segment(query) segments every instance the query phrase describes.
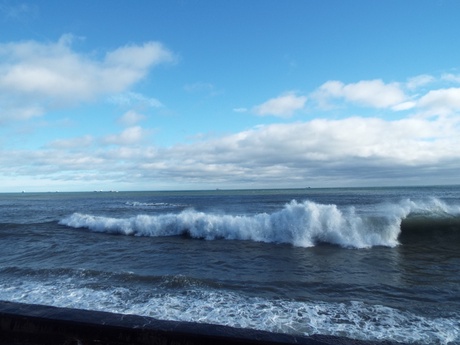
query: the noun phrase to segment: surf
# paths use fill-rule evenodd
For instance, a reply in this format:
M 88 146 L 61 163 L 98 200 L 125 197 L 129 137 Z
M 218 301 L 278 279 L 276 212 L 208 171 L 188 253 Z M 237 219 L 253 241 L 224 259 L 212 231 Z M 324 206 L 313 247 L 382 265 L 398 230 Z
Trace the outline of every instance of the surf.
M 414 233 L 421 223 L 427 230 L 445 223 L 457 230 L 460 224 L 460 206 L 449 205 L 437 199 L 422 201 L 414 201 L 407 199 L 395 204 L 378 204 L 372 213 L 360 214 L 352 207 L 339 208 L 336 204 L 321 204 L 306 200 L 302 202 L 293 200 L 281 209 L 270 214 L 260 213 L 253 215 L 238 215 L 210 213 L 187 209 L 179 213 L 168 213 L 156 215 L 141 214 L 125 218 L 116 218 L 80 213 L 74 213 L 58 222 L 62 225 L 78 229 L 83 228 L 102 233 L 138 236 L 187 236 L 193 238 L 209 240 L 221 239 L 232 240 L 249 240 L 270 243 L 283 243 L 301 247 L 310 247 L 325 243 L 348 248 L 370 248 L 376 246 L 394 247 L 398 245 L 401 230 Z
M 23 277 L 17 276 L 22 283 L 13 288 L 0 283 L 3 299 L 14 302 L 99 311 L 146 316 L 164 320 L 209 323 L 234 327 L 305 336 L 316 334 L 341 336 L 374 342 L 380 340 L 422 344 L 444 344 L 457 343 L 460 337 L 458 313 L 447 317 L 428 317 L 400 309 L 359 301 L 335 302 L 283 299 L 271 299 L 256 297 L 230 291 L 219 291 L 210 287 L 197 286 L 193 281 L 189 282 L 182 288 L 165 291 L 161 289 L 134 289 L 118 285 L 103 288 L 92 282 L 92 273 L 78 272 L 68 272 L 63 276 L 57 275 L 46 280 L 34 279 L 23 282 Z M 159 277 L 165 281 L 184 281 L 183 277 Z

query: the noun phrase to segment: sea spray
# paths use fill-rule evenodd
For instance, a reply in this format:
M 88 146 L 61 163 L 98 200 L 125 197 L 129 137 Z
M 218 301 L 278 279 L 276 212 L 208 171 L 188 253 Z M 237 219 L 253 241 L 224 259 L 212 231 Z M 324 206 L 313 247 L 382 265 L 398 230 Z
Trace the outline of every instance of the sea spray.
M 366 248 L 374 246 L 386 246 L 393 247 L 398 244 L 398 237 L 403 214 L 392 213 L 376 217 L 364 217 L 356 214 L 355 210 L 351 207 L 345 210 L 340 210 L 337 206 L 332 204 L 328 205 L 320 204 L 310 201 L 298 202 L 293 200 L 278 211 L 271 214 L 261 213 L 254 215 L 235 215 L 207 213 L 189 209 L 176 214 L 170 213 L 159 215 L 148 215 L 144 214 L 126 218 L 115 218 L 75 213 L 61 220 L 60 224 L 75 228 L 86 228 L 92 231 L 126 235 L 145 236 L 186 236 L 209 240 L 219 239 L 238 240 L 248 240 L 271 243 L 285 243 L 301 247 L 310 247 L 322 243 L 326 243 L 353 248 Z

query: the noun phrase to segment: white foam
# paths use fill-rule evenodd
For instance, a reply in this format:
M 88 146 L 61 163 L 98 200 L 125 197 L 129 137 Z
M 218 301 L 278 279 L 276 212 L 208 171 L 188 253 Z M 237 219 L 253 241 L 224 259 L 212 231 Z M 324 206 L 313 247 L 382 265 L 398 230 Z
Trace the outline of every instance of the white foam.
M 460 314 L 450 318 L 430 318 L 379 305 L 368 305 L 362 302 L 335 303 L 281 300 L 270 300 L 259 297 L 250 297 L 226 291 L 202 290 L 191 288 L 185 291 L 160 292 L 153 289 L 146 291 L 136 291 L 122 287 L 111 287 L 108 291 L 100 288 L 94 289 L 83 286 L 71 279 L 54 280 L 46 282 L 36 282 L 28 281 L 14 286 L 0 285 L 0 294 L 3 300 L 25 303 L 38 304 L 148 316 L 160 319 L 209 323 L 284 333 L 309 335 L 316 334 L 335 335 L 364 340 L 383 340 L 422 344 L 460 344 Z
M 188 210 L 182 212 L 178 214 L 148 215 L 140 215 L 133 217 L 120 219 L 75 213 L 64 219 L 59 223 L 76 228 L 87 228 L 93 231 L 130 235 L 147 236 L 170 236 L 187 234 L 194 238 L 213 239 L 220 238 L 282 243 L 290 243 L 297 246 L 309 247 L 318 242 L 325 242 L 359 248 L 379 245 L 396 246 L 399 231 L 400 219 L 396 218 L 387 224 L 371 226 L 351 210 L 346 215 L 334 205 L 322 205 L 307 201 L 303 203 L 293 201 L 281 210 L 270 215 L 265 213 L 252 216 L 218 215 Z
M 456 216 L 460 215 L 460 205 L 450 205 L 443 201 L 439 199 L 435 198 L 429 198 L 431 199 L 414 201 L 407 199 L 401 202 L 402 208 L 409 209 L 411 214 L 420 215 L 437 218 L 442 217 L 449 217 Z
M 298 202 L 294 200 L 287 204 L 280 210 L 271 214 L 263 213 L 252 215 L 234 215 L 205 213 L 189 209 L 177 214 L 171 213 L 156 215 L 139 215 L 128 218 L 113 218 L 79 213 L 75 213 L 61 220 L 60 224 L 76 228 L 86 228 L 93 231 L 138 236 L 174 236 L 183 235 L 210 240 L 216 239 L 249 240 L 273 243 L 287 243 L 302 247 L 310 247 L 320 243 L 328 243 L 353 248 L 367 248 L 375 246 L 397 247 L 401 223 L 410 213 L 435 215 L 460 214 L 460 206 L 449 206 L 437 199 L 424 202 L 415 202 L 408 199 L 396 204 L 380 204 L 372 215 L 363 216 L 356 213 L 354 208 L 339 209 L 336 205 L 319 204 L 311 201 Z
M 187 205 L 181 204 L 174 204 L 162 202 L 144 202 L 132 201 L 128 201 L 124 204 L 131 207 L 146 208 L 168 208 L 183 207 L 187 207 Z

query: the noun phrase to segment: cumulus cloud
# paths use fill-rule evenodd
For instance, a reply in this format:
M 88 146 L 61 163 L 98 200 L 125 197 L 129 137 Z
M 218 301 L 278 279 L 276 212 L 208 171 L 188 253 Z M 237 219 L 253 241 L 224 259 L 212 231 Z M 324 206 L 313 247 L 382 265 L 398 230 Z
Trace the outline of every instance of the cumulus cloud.
M 450 88 L 446 89 L 431 90 L 423 96 L 418 100 L 418 106 L 423 109 L 427 110 L 428 113 L 432 115 L 448 115 L 460 110 L 460 88 Z
M 321 109 L 326 109 L 340 105 L 345 106 L 337 101 L 343 100 L 347 103 L 368 107 L 380 109 L 389 109 L 395 111 L 405 111 L 410 110 L 423 111 L 418 115 L 426 115 L 430 116 L 451 114 L 460 110 L 460 88 L 449 88 L 433 89 L 429 90 L 424 94 L 420 92 L 421 88 L 430 84 L 434 84 L 438 85 L 443 82 L 456 82 L 460 81 L 460 77 L 452 74 L 445 74 L 438 78 L 427 74 L 423 74 L 408 79 L 406 83 L 393 83 L 385 84 L 381 79 L 371 80 L 364 80 L 354 83 L 346 84 L 340 81 L 329 81 L 321 85 L 317 90 L 312 93 L 311 98 L 315 100 Z
M 140 127 L 130 127 L 119 134 L 96 140 L 84 137 L 69 141 L 57 142 L 45 149 L 33 151 L 10 151 L 0 152 L 0 175 L 11 173 L 62 179 L 72 179 L 78 176 L 92 176 L 97 170 L 98 178 L 114 179 L 114 171 L 119 182 L 127 183 L 135 177 L 136 182 L 150 185 L 151 181 L 168 184 L 204 187 L 217 184 L 222 187 L 268 186 L 341 185 L 360 185 L 420 183 L 452 183 L 458 180 L 460 165 L 460 118 L 454 116 L 431 119 L 411 118 L 391 121 L 377 118 L 352 117 L 340 120 L 317 119 L 305 122 L 259 126 L 252 129 L 215 139 L 163 148 L 133 145 L 142 141 L 147 132 Z M 78 140 L 92 145 L 70 150 L 63 147 L 77 147 Z M 107 146 L 96 146 L 94 142 L 101 142 Z
M 146 160 L 142 167 L 144 176 L 169 178 L 181 181 L 207 183 L 211 181 L 244 185 L 248 183 L 264 186 L 276 184 L 295 186 L 306 181 L 315 181 L 319 183 L 333 179 L 337 179 L 336 183 L 343 184 L 352 181 L 355 185 L 372 184 L 376 181 L 396 184 L 419 179 L 419 183 L 428 181 L 421 171 L 431 170 L 432 183 L 442 178 L 452 181 L 456 180 L 455 167 L 460 169 L 460 150 L 459 119 L 429 121 L 421 119 L 407 119 L 395 121 L 386 121 L 381 119 L 356 117 L 342 120 L 331 120 L 319 119 L 307 122 L 263 126 L 218 139 L 189 145 L 180 145 L 159 152 L 153 161 Z
M 381 79 L 377 79 L 373 80 L 365 80 L 355 83 L 345 84 L 340 81 L 329 81 L 320 86 L 318 90 L 312 95 L 319 103 L 322 107 L 328 105 L 331 100 L 336 99 L 342 99 L 348 102 L 355 103 L 359 105 L 377 108 L 389 108 L 405 101 L 406 100 L 406 96 L 402 90 L 399 83 L 393 83 L 385 84 Z
M 301 96 L 297 95 L 293 92 L 289 92 L 274 98 L 273 98 L 253 108 L 253 112 L 261 116 L 270 115 L 282 117 L 288 117 L 292 116 L 294 112 L 303 108 L 307 100 L 307 96 Z
M 459 140 L 455 136 L 459 121 L 430 121 L 419 119 L 407 119 L 395 121 L 387 121 L 376 118 L 353 117 L 341 120 L 334 120 L 318 119 L 307 122 L 302 122 L 290 124 L 277 124 L 259 127 L 210 142 L 205 142 L 188 148 L 197 149 L 202 152 L 202 157 L 210 157 L 209 163 L 225 162 L 229 163 L 242 162 L 258 162 L 262 164 L 283 164 L 292 165 L 297 163 L 330 161 L 346 163 L 346 159 L 357 158 L 370 158 L 376 160 L 386 160 L 399 164 L 411 164 L 415 162 L 423 162 L 445 156 L 448 152 L 438 151 L 430 151 L 441 141 L 447 139 L 455 142 Z M 454 152 L 460 153 L 460 148 L 456 148 Z
M 149 42 L 139 45 L 127 45 L 106 53 L 104 58 L 99 60 L 72 50 L 72 43 L 75 38 L 71 35 L 64 35 L 56 42 L 49 42 L 45 43 L 34 41 L 13 42 L 0 44 L 0 105 L 3 109 L 0 114 L 0 118 L 20 118 L 12 110 L 20 105 L 25 108 L 47 108 L 64 104 L 72 104 L 92 100 L 102 95 L 123 92 L 144 77 L 152 67 L 160 63 L 172 61 L 174 55 L 159 42 Z
M 407 101 L 393 106 L 391 109 L 395 111 L 402 111 L 411 109 L 415 107 L 416 106 L 416 102 L 412 101 Z
M 124 130 L 119 134 L 112 135 L 106 136 L 102 141 L 107 144 L 118 145 L 131 145 L 140 143 L 149 133 L 149 131 L 144 129 L 139 126 L 132 126 L 134 127 L 129 127 Z
M 142 71 L 151 66 L 163 62 L 172 60 L 172 54 L 164 48 L 162 44 L 157 42 L 148 42 L 141 45 L 128 45 L 107 53 L 104 60 L 104 64 L 108 67 L 123 68 L 133 71 Z

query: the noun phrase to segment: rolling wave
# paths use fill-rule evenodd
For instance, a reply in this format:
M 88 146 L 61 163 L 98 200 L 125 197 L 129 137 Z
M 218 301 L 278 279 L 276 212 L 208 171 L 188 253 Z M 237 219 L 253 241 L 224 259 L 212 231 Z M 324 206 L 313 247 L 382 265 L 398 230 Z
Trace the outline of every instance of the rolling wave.
M 407 199 L 395 204 L 380 204 L 372 214 L 359 215 L 352 206 L 343 210 L 334 205 L 319 204 L 311 201 L 298 202 L 294 200 L 287 204 L 280 210 L 271 214 L 261 213 L 254 215 L 234 215 L 205 213 L 189 209 L 177 214 L 171 213 L 159 215 L 139 215 L 127 218 L 113 218 L 79 213 L 75 213 L 61 220 L 60 224 L 75 228 L 86 228 L 95 232 L 140 236 L 188 236 L 192 238 L 211 240 L 217 239 L 244 240 L 272 243 L 285 243 L 301 247 L 310 247 L 323 243 L 333 244 L 348 248 L 369 248 L 375 246 L 395 247 L 399 244 L 398 239 L 402 229 L 406 231 L 416 231 L 421 223 L 427 230 L 443 224 L 455 230 L 460 229 L 460 207 L 448 205 L 437 199 L 415 202 Z

